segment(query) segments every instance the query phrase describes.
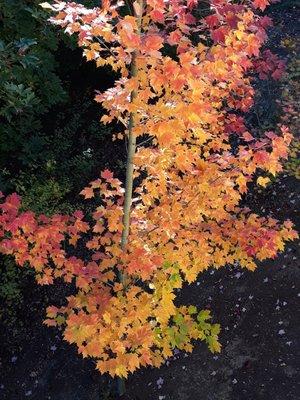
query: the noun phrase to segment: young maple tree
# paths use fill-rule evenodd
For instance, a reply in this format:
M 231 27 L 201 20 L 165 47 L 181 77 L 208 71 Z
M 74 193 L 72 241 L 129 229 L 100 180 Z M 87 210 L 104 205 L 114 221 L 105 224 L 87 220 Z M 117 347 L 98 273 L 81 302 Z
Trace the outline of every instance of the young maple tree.
M 124 377 L 142 366 L 160 366 L 176 348 L 191 352 L 195 338 L 206 341 L 211 351 L 221 351 L 218 339 L 219 325 L 210 323 L 210 311 L 199 311 L 193 306 L 176 306 L 175 301 L 176 288 L 181 288 L 184 282 L 193 283 L 200 273 L 210 267 L 217 268 L 236 262 L 243 268 L 255 270 L 257 261 L 275 257 L 284 247 L 284 242 L 297 237 L 290 221 L 280 223 L 272 218 L 262 217 L 239 205 L 251 181 L 264 186 L 270 181 L 266 174 L 274 175 L 282 169 L 280 161 L 286 157 L 291 135 L 285 126 L 278 127 L 277 132 L 267 132 L 261 137 L 254 137 L 247 129 L 244 117 L 253 104 L 254 90 L 251 83 L 257 65 L 260 73 L 271 74 L 277 78 L 283 65 L 273 56 L 271 68 L 263 58 L 262 47 L 266 39 L 266 29 L 271 23 L 270 18 L 256 15 L 256 8 L 264 9 L 268 0 L 245 1 L 239 5 L 227 0 L 214 0 L 205 3 L 210 13 L 196 19 L 198 0 L 160 0 L 114 1 L 104 0 L 99 8 L 88 9 L 77 3 L 54 2 L 42 4 L 56 13 L 50 20 L 70 34 L 75 34 L 87 60 L 94 60 L 99 67 L 108 65 L 120 75 L 113 88 L 95 96 L 108 113 L 101 118 L 104 123 L 116 121 L 124 125 L 124 131 L 115 137 L 127 141 L 126 187 L 107 170 L 80 193 L 87 199 L 95 197 L 100 201 L 93 215 L 94 221 L 91 225 L 83 221 L 83 213 L 79 211 L 70 216 L 56 215 L 52 217 L 36 216 L 30 211 L 22 212 L 20 198 L 15 194 L 6 197 L 0 206 L 0 252 L 14 256 L 19 265 L 29 264 L 36 270 L 38 283 L 49 284 L 56 278 L 62 278 L 67 282 L 75 281 L 77 292 L 66 299 L 65 307 L 48 307 L 46 324 L 63 326 L 65 340 L 76 344 L 80 354 L 94 358 L 99 372 Z M 71 246 L 86 244 L 86 255 L 84 259 L 68 255 L 65 244 L 66 240 Z

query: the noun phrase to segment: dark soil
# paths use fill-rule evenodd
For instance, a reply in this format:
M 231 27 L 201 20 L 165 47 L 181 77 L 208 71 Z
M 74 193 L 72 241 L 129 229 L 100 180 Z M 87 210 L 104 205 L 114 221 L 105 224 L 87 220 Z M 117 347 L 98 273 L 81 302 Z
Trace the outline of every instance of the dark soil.
M 195 284 L 184 287 L 178 294 L 179 302 L 211 309 L 214 321 L 220 322 L 222 327 L 221 337 L 222 351 L 219 355 L 212 355 L 204 344 L 196 342 L 194 351 L 190 354 L 179 352 L 160 369 L 149 368 L 141 370 L 128 378 L 126 399 L 155 400 L 294 400 L 300 399 L 299 374 L 297 360 L 299 345 L 297 323 L 300 292 L 299 281 L 299 247 L 293 241 L 277 259 L 262 263 L 254 273 L 233 266 L 218 270 L 209 270 L 202 274 Z M 63 341 L 60 332 L 42 325 L 45 305 L 59 303 L 64 297 L 67 290 L 63 284 L 50 287 L 40 287 L 35 284 L 33 277 L 23 274 L 26 284 L 23 291 L 24 300 L 14 327 L 0 327 L 0 400 L 94 400 L 109 399 L 110 381 L 96 372 L 92 361 L 83 359 L 77 355 L 76 348 Z M 246 199 L 252 209 L 262 214 L 271 214 L 282 220 L 289 218 L 300 228 L 299 210 L 300 200 L 300 184 L 296 179 L 283 175 L 266 191 L 255 191 Z M 278 9 L 274 8 L 277 23 L 272 30 L 273 48 L 287 35 L 296 36 L 297 8 Z

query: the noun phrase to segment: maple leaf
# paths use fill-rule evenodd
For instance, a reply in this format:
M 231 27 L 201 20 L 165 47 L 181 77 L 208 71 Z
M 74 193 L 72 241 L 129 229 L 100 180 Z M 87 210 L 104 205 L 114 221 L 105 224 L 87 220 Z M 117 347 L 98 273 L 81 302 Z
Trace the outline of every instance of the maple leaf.
M 107 312 L 105 312 L 102 317 L 104 319 L 105 323 L 110 324 L 111 322 L 111 318 L 109 313 Z
M 243 139 L 247 142 L 253 141 L 254 139 L 254 137 L 248 132 L 244 132 L 243 135 Z
M 270 4 L 269 0 L 253 0 L 253 4 L 255 8 L 259 8 L 260 10 L 264 11 L 266 7 Z
M 109 180 L 113 178 L 113 172 L 109 171 L 111 170 L 106 169 L 105 170 L 101 172 L 101 177 L 104 179 L 109 181 Z
M 209 348 L 210 349 L 212 353 L 219 352 L 221 351 L 221 346 L 218 340 L 214 337 L 208 337 L 207 340 Z
M 117 365 L 115 369 L 115 373 L 117 376 L 127 378 L 128 374 L 126 367 L 123 365 Z
M 57 314 L 59 310 L 60 309 L 54 306 L 49 306 L 51 307 L 47 307 L 46 313 L 47 311 L 47 317 L 52 318 L 56 317 Z
M 128 357 L 128 368 L 130 372 L 134 372 L 135 370 L 139 368 L 140 364 L 140 362 L 139 357 L 135 354 L 129 354 Z
M 182 36 L 182 35 L 179 29 L 173 31 L 169 34 L 168 39 L 168 43 L 171 45 L 176 45 L 180 40 Z
M 215 43 L 223 43 L 225 40 L 226 35 L 227 35 L 229 30 L 228 29 L 226 26 L 222 26 L 222 27 L 215 29 L 212 31 L 211 36 Z
M 253 159 L 254 162 L 261 166 L 267 164 L 269 161 L 270 157 L 269 153 L 263 150 L 262 151 L 258 151 L 254 154 Z
M 83 212 L 80 210 L 76 210 L 73 214 L 75 218 L 77 218 L 81 220 L 81 218 L 82 220 L 84 215 Z
M 220 21 L 218 15 L 216 14 L 212 14 L 214 15 L 210 15 L 205 18 L 205 22 L 207 23 L 210 28 L 214 28 L 219 25 Z
M 80 194 L 84 196 L 86 200 L 87 199 L 94 197 L 94 192 L 92 188 L 87 187 L 81 191 Z
M 239 190 L 241 193 L 245 193 L 247 190 L 247 180 L 244 175 L 239 175 L 237 179 L 236 178 L 236 182 L 239 186 Z
M 163 12 L 159 10 L 152 10 L 150 13 L 150 15 L 153 21 L 160 22 L 158 23 L 163 23 L 165 18 Z
M 157 35 L 147 35 L 145 41 L 143 45 L 143 50 L 146 52 L 151 53 L 159 50 L 163 45 L 163 38 Z
M 261 186 L 266 187 L 266 186 L 270 181 L 271 180 L 267 177 L 259 177 L 257 180 L 257 184 Z

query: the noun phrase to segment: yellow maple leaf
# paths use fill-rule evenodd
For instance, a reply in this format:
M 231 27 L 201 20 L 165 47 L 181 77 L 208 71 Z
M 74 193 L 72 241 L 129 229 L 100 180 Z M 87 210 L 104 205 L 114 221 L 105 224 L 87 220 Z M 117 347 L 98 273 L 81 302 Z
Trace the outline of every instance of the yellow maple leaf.
M 108 324 L 112 323 L 111 322 L 111 318 L 110 313 L 106 312 L 105 312 L 102 317 L 103 317 L 103 320 Z
M 261 186 L 266 187 L 266 186 L 270 181 L 271 180 L 267 177 L 259 177 L 257 180 L 257 184 Z

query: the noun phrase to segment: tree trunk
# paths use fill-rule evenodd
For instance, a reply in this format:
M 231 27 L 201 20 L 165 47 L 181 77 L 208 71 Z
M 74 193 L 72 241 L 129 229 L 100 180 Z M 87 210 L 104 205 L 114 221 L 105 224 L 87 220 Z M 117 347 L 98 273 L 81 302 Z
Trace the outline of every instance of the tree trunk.
M 129 117 L 128 128 L 128 144 L 127 148 L 128 150 L 126 168 L 125 197 L 124 201 L 123 214 L 123 226 L 121 242 L 121 246 L 122 250 L 125 250 L 128 240 L 129 233 L 130 227 L 130 219 L 132 199 L 133 185 L 133 177 L 134 167 L 133 160 L 136 150 L 136 138 L 133 132 L 135 121 L 135 113 L 131 112 Z M 118 377 L 117 384 L 117 392 L 120 397 L 126 393 L 125 380 L 126 379 Z M 136 51 L 132 54 L 132 58 L 130 70 L 130 77 L 137 77 L 136 55 Z M 138 16 L 134 13 L 138 20 L 138 29 L 140 33 L 141 27 L 142 18 L 143 10 L 143 6 L 144 0 L 140 0 L 140 15 Z M 126 274 L 119 271 L 119 279 L 122 284 L 126 286 Z M 133 102 L 137 95 L 136 91 L 131 92 L 131 102 Z
M 133 172 L 134 168 L 133 159 L 136 149 L 136 138 L 133 133 L 134 123 L 134 113 L 131 113 L 129 118 L 128 129 L 128 150 L 126 168 L 125 198 L 123 210 L 123 229 L 122 233 L 121 246 L 123 250 L 126 246 L 128 239 L 130 223 L 130 215 L 132 199 L 133 183 Z M 134 53 L 133 55 L 131 67 L 131 76 L 134 77 L 138 74 L 137 73 L 135 61 L 136 56 Z M 131 94 L 131 101 L 135 100 L 136 94 L 134 90 Z

